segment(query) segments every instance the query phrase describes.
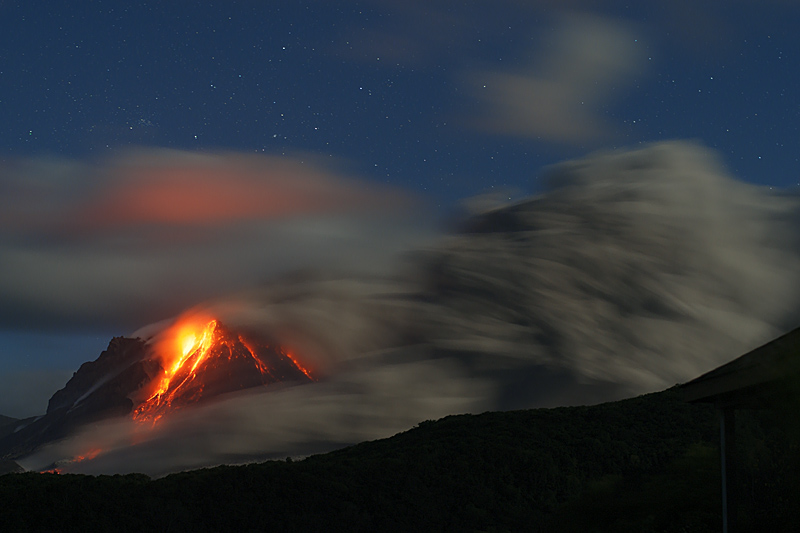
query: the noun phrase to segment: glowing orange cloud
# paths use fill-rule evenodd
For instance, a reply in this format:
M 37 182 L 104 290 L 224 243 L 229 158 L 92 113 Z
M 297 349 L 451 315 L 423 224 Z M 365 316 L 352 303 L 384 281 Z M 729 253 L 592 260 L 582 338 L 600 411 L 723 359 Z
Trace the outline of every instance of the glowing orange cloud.
M 363 183 L 343 179 L 307 164 L 277 157 L 233 155 L 212 157 L 196 155 L 175 161 L 134 160 L 132 164 L 113 170 L 120 176 L 95 194 L 82 211 L 79 226 L 83 229 L 125 227 L 147 225 L 209 226 L 247 220 L 269 219 L 288 216 L 381 208 L 402 202 L 400 195 L 388 193 Z

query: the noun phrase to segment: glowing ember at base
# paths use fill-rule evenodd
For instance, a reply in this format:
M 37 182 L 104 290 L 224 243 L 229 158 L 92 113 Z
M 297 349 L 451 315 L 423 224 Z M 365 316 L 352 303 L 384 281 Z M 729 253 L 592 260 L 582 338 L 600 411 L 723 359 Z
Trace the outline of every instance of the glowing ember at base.
M 197 402 L 204 398 L 231 391 L 283 381 L 308 381 L 313 379 L 310 373 L 292 356 L 280 349 L 257 345 L 228 330 L 215 319 L 202 320 L 184 319 L 171 328 L 158 348 L 161 356 L 163 373 L 150 397 L 136 408 L 133 415 L 134 420 L 156 422 L 168 411 Z
M 78 455 L 71 459 L 57 462 L 53 467 L 39 472 L 40 473 L 62 474 L 65 466 L 93 459 L 102 453 L 104 451 L 98 448 L 94 448 L 83 454 Z

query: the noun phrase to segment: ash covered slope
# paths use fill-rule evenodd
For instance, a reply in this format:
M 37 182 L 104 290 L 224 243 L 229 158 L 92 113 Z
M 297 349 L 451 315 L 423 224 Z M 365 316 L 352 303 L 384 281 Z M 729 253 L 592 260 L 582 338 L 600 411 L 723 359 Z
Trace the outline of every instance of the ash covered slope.
M 14 428 L 20 421 L 20 419 L 0 415 L 0 438 L 4 437 L 7 434 L 13 432 Z

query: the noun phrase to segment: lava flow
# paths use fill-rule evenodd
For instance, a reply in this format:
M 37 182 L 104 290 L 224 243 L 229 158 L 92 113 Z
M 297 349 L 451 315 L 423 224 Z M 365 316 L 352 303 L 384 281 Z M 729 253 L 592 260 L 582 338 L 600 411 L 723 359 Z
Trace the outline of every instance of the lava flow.
M 39 473 L 61 474 L 64 466 L 93 459 L 104 451 L 98 448 L 94 448 L 83 454 L 76 456 L 72 459 L 58 462 L 50 468 L 40 471 Z
M 257 345 L 225 328 L 216 319 L 202 320 L 184 319 L 170 329 L 165 339 L 158 347 L 162 357 L 162 373 L 151 396 L 136 408 L 133 415 L 134 420 L 156 422 L 167 412 L 218 394 L 276 382 L 291 381 L 313 381 L 311 374 L 292 356 L 279 348 Z

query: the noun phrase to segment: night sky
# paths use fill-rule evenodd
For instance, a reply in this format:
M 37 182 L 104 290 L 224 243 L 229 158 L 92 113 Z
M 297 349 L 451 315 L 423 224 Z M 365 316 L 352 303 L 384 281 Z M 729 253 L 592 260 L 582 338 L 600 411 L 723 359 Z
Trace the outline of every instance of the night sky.
M 368 204 L 390 212 L 409 201 L 433 220 L 447 219 L 464 198 L 490 193 L 513 199 L 543 191 L 542 168 L 595 150 L 630 147 L 659 140 L 694 139 L 715 150 L 734 178 L 782 190 L 800 184 L 800 6 L 794 1 L 668 2 L 519 1 L 226 2 L 101 2 L 0 2 L 0 209 L 0 270 L 29 272 L 26 283 L 71 289 L 80 277 L 51 279 L 60 268 L 101 272 L 99 265 L 127 261 L 140 251 L 164 246 L 162 228 L 181 227 L 174 238 L 188 250 L 197 241 L 197 220 L 186 214 L 179 220 L 143 219 L 140 211 L 120 215 L 118 203 L 98 199 L 119 174 L 135 166 L 141 176 L 163 159 L 196 170 L 221 153 L 238 169 L 258 153 L 257 168 L 274 169 L 289 160 L 291 177 L 279 187 L 294 213 L 312 217 Z M 143 320 L 167 318 L 168 314 L 116 311 L 129 305 L 125 291 L 114 292 L 114 313 L 101 306 L 72 312 L 56 309 L 12 277 L 0 290 L 0 373 L 18 386 L 59 388 L 81 362 L 94 359 L 112 335 L 129 334 Z M 237 171 L 217 173 L 207 179 L 246 190 L 250 174 Z M 31 273 L 22 256 L 40 253 L 51 269 Z M 247 220 L 288 217 L 278 206 L 268 214 L 247 212 Z M 326 192 L 313 202 L 301 195 L 304 182 Z M 232 217 L 222 210 L 203 221 L 203 229 Z M 186 286 L 181 302 L 208 295 Z M 98 281 L 102 295 L 122 277 Z M 218 291 L 235 289 L 235 283 L 223 282 Z M 345 188 L 329 180 L 355 180 Z M 103 253 L 103 261 L 85 259 Z M 284 239 L 294 241 L 295 228 Z

